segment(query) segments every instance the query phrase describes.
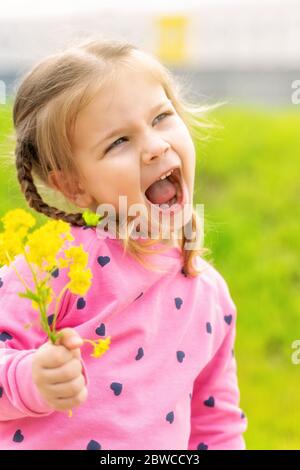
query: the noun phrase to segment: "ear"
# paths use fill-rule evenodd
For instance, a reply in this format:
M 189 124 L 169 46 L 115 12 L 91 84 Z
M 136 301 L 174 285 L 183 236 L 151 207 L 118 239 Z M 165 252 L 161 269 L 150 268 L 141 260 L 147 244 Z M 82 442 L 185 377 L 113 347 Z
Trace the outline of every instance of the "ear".
M 80 184 L 77 177 L 72 174 L 72 178 L 68 178 L 62 171 L 55 170 L 48 173 L 48 183 L 50 187 L 59 191 L 71 202 L 79 207 L 84 208 L 90 207 L 93 202 L 93 198 Z

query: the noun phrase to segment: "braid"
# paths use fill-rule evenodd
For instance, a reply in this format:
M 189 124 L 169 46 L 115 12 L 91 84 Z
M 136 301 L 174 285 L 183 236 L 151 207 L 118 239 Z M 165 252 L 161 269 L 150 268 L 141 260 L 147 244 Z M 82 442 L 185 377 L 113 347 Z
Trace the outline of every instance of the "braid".
M 55 219 L 60 219 L 73 225 L 82 226 L 86 225 L 86 224 L 81 213 L 69 214 L 45 203 L 38 192 L 32 176 L 32 161 L 34 160 L 38 162 L 37 152 L 31 142 L 25 141 L 18 145 L 16 152 L 16 160 L 17 176 L 23 193 L 30 207 L 41 213 L 42 213 L 48 217 Z

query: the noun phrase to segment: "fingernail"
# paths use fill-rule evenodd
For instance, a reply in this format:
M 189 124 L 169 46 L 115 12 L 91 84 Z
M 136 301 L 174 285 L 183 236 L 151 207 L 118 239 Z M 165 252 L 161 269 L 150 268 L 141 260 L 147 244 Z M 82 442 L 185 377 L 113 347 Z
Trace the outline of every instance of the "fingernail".
M 70 339 L 71 345 L 78 346 L 82 345 L 82 343 L 83 343 L 81 338 L 75 337 L 74 337 Z

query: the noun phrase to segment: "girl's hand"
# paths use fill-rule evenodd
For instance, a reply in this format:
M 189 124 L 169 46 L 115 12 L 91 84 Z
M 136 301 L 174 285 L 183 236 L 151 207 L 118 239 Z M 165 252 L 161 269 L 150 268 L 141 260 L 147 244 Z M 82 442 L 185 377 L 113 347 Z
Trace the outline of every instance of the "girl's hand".
M 33 380 L 44 400 L 49 405 L 58 411 L 68 410 L 83 403 L 87 398 L 88 394 L 84 377 L 82 373 L 81 354 L 80 347 L 83 343 L 83 341 L 76 331 L 70 328 L 66 328 L 58 332 L 63 335 L 57 341 L 55 345 L 49 341 L 41 346 L 34 354 L 32 368 L 32 374 Z

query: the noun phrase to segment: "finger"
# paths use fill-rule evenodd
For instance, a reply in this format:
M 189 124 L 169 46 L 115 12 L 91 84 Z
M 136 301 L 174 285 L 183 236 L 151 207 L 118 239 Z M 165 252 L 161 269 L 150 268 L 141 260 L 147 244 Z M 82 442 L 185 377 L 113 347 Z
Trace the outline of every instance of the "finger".
M 79 348 L 75 348 L 77 349 L 73 349 L 70 351 L 74 358 L 76 358 L 80 360 L 82 359 L 81 353 L 81 349 Z
M 74 329 L 70 328 L 66 328 L 59 331 L 60 336 L 61 335 L 58 339 L 56 343 L 56 345 L 62 345 L 66 347 L 67 349 L 72 350 L 76 348 L 78 348 L 83 345 L 83 341 L 79 334 Z
M 57 410 L 67 410 L 79 405 L 85 401 L 88 395 L 88 392 L 86 387 L 84 387 L 75 397 L 69 398 L 59 398 L 55 400 L 54 401 L 54 405 Z
M 81 375 L 82 371 L 82 363 L 76 358 L 72 357 L 70 361 L 63 365 L 59 367 L 55 368 L 43 368 L 41 372 L 43 382 L 49 384 L 58 384 L 68 382 L 72 380 Z
M 82 389 L 83 389 L 85 385 L 85 381 L 83 376 L 81 375 L 70 381 L 63 383 L 51 384 L 48 388 L 47 392 L 53 397 L 60 398 L 71 398 L 79 394 Z
M 69 350 L 63 346 L 50 344 L 48 344 L 39 351 L 39 359 L 41 367 L 45 369 L 59 368 L 70 361 L 74 358 L 74 351 Z

